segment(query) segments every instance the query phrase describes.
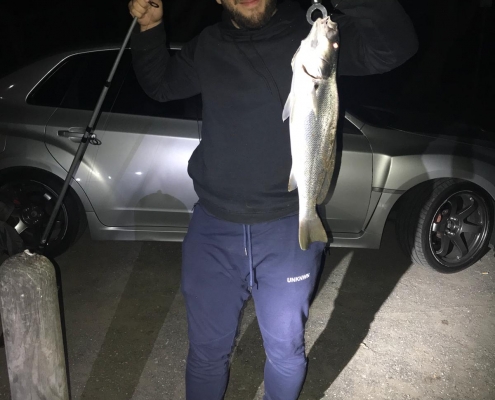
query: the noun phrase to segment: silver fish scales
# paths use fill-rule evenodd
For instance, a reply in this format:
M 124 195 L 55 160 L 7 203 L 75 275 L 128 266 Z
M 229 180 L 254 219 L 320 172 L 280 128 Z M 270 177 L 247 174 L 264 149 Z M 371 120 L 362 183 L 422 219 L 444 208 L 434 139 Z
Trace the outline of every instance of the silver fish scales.
M 293 76 L 290 93 L 283 111 L 283 120 L 289 118 L 292 161 L 292 170 L 289 178 L 288 191 L 298 188 L 299 204 L 299 241 L 301 249 L 306 250 L 313 241 L 327 242 L 328 238 L 321 221 L 316 212 L 316 205 L 322 203 L 328 193 L 334 170 L 336 151 L 336 132 L 339 113 L 337 82 L 337 64 L 339 43 L 338 26 L 328 16 L 315 22 L 307 38 L 303 40 L 292 61 Z

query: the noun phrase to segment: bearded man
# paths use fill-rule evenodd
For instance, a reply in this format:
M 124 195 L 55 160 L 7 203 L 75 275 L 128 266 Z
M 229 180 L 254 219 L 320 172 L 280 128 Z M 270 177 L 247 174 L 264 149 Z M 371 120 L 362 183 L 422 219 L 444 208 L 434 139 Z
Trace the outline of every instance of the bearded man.
M 282 120 L 282 111 L 290 90 L 292 74 L 291 60 L 301 41 L 309 34 L 310 26 L 299 4 L 289 0 L 215 0 L 224 7 L 223 21 L 207 28 L 172 57 L 167 52 L 161 1 L 133 0 L 129 3 L 130 14 L 138 18 L 140 29 L 132 37 L 133 65 L 140 84 L 150 97 L 162 102 L 201 94 L 203 100 L 201 141 L 189 160 L 188 171 L 199 199 L 184 240 L 181 289 L 186 301 L 189 343 L 186 373 L 186 400 L 222 400 L 227 386 L 230 356 L 235 342 L 241 309 L 248 298 L 253 297 L 266 354 L 264 400 L 296 400 L 305 378 L 307 364 L 304 343 L 305 325 L 325 243 L 312 243 L 306 251 L 301 251 L 298 240 L 298 191 L 287 191 L 291 162 L 289 127 Z M 380 0 L 381 13 L 369 8 L 370 0 L 342 0 L 340 74 L 360 75 L 385 71 L 402 63 L 416 51 L 416 39 L 410 21 L 395 0 Z M 399 11 L 387 16 L 385 3 Z M 399 42 L 397 29 L 406 31 Z M 390 29 L 390 23 L 399 28 Z

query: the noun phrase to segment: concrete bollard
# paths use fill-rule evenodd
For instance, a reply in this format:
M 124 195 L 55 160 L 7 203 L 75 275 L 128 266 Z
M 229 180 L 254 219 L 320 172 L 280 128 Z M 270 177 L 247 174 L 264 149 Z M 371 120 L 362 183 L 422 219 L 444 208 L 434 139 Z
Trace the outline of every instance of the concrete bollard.
M 68 400 L 69 398 L 60 315 L 54 266 L 47 258 L 26 251 L 9 258 L 0 267 L 0 307 L 12 400 Z

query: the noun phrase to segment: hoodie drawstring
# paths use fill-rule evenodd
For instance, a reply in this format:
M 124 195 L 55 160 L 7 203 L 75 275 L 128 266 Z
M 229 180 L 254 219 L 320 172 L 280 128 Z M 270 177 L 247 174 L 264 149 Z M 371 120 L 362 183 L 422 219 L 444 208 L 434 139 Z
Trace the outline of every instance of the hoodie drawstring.
M 235 46 L 240 53 L 247 61 L 253 71 L 264 80 L 266 86 L 269 91 L 273 94 L 272 88 L 271 87 L 267 79 L 264 74 L 263 74 L 256 68 L 251 60 L 241 48 L 234 37 L 233 42 Z M 251 37 L 250 40 L 251 42 Z
M 252 255 L 251 234 L 251 226 L 249 225 L 243 225 L 244 235 L 244 245 L 245 255 L 248 257 L 250 281 L 249 282 L 249 287 L 251 291 L 254 283 L 254 276 L 253 259 Z
M 282 109 L 284 108 L 285 104 L 282 99 L 282 97 L 280 93 L 280 90 L 277 84 L 275 79 L 270 71 L 267 66 L 262 56 L 258 51 L 251 37 L 250 38 L 250 43 L 252 47 L 261 61 L 270 78 L 271 81 L 277 90 L 278 98 L 282 107 Z

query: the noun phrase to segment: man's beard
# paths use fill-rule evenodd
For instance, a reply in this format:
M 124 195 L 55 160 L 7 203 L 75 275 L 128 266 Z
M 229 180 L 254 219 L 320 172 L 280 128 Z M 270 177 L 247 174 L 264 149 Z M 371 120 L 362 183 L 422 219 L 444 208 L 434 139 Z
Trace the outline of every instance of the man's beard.
M 235 10 L 235 8 L 231 6 L 229 2 L 223 2 L 224 8 L 231 20 L 233 20 L 240 28 L 245 29 L 255 29 L 260 28 L 264 26 L 268 23 L 276 9 L 277 4 L 277 0 L 266 0 L 266 5 L 265 10 L 261 13 L 248 17 Z

